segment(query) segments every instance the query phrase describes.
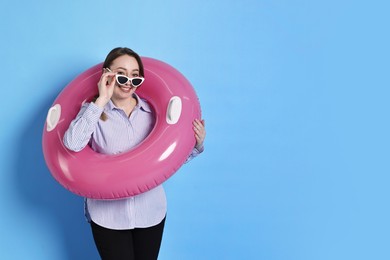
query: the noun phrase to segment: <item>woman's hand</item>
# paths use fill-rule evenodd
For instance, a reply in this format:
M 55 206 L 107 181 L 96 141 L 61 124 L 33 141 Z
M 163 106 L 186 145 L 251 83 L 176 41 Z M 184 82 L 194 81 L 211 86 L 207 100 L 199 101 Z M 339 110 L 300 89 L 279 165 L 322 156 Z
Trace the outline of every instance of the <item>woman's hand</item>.
M 196 143 L 195 148 L 199 150 L 203 148 L 203 144 L 206 134 L 205 125 L 205 121 L 203 120 L 195 119 L 193 122 L 193 127 L 195 135 L 196 141 Z
M 116 74 L 105 69 L 98 83 L 99 97 L 96 99 L 95 104 L 101 107 L 103 107 L 108 103 L 111 98 L 112 97 L 115 86 L 115 76 Z

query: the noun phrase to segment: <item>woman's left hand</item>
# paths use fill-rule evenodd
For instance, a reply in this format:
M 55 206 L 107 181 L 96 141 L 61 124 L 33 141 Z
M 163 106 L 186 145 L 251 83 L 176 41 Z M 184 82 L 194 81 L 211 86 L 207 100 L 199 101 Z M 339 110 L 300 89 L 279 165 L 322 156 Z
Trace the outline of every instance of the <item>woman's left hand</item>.
M 195 119 L 193 122 L 193 127 L 195 135 L 196 141 L 196 143 L 195 148 L 200 149 L 202 149 L 204 140 L 206 135 L 205 125 L 205 121 L 203 120 Z

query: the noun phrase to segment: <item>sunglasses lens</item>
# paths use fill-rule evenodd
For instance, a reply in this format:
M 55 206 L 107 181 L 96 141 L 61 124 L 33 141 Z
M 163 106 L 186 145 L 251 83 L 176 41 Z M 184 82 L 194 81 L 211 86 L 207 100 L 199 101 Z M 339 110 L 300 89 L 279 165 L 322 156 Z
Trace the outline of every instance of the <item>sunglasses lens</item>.
M 134 86 L 138 86 L 142 83 L 142 79 L 140 78 L 136 78 L 132 79 L 132 85 Z
M 119 84 L 126 84 L 128 82 L 128 78 L 123 76 L 117 76 L 117 80 Z

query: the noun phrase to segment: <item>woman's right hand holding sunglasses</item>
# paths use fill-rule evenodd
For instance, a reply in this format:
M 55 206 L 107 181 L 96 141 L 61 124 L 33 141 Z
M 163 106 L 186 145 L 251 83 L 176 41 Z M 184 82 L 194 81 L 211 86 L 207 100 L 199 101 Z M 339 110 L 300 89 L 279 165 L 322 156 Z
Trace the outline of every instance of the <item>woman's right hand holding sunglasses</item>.
M 112 97 L 115 85 L 115 77 L 116 73 L 114 73 L 105 68 L 104 67 L 102 75 L 98 83 L 99 96 L 94 103 L 100 107 L 103 107 L 108 103 L 111 98 Z

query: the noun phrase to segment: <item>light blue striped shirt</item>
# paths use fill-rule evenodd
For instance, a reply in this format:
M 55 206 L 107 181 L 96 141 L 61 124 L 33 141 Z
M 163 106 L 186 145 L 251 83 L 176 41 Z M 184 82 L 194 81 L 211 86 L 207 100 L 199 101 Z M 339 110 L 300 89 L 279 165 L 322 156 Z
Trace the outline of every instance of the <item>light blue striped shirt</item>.
M 134 94 L 134 96 L 138 101 L 129 118 L 122 109 L 116 107 L 110 100 L 104 108 L 99 107 L 93 103 L 84 103 L 76 117 L 71 123 L 64 136 L 64 145 L 69 149 L 76 152 L 82 150 L 86 145 L 90 145 L 93 150 L 100 153 L 109 154 L 116 154 L 125 152 L 136 146 L 149 134 L 153 127 L 154 123 L 154 116 L 150 107 L 144 100 L 140 99 L 138 95 Z M 97 224 L 110 229 L 130 229 L 154 226 L 161 222 L 166 215 L 167 207 L 165 192 L 161 184 L 155 188 L 146 192 L 129 198 L 114 200 L 107 200 L 85 199 L 85 213 L 88 221 L 92 220 Z M 203 147 L 199 150 L 194 148 L 187 162 L 203 151 Z M 103 111 L 108 117 L 107 121 L 100 120 L 100 117 Z

